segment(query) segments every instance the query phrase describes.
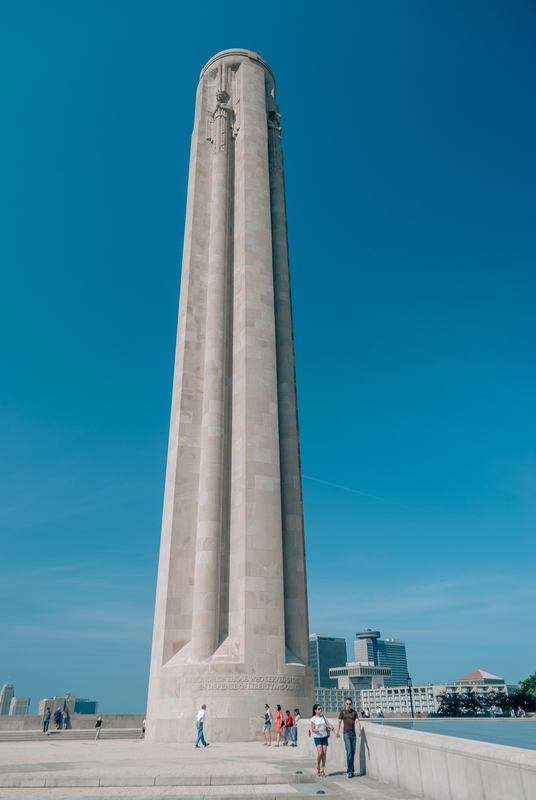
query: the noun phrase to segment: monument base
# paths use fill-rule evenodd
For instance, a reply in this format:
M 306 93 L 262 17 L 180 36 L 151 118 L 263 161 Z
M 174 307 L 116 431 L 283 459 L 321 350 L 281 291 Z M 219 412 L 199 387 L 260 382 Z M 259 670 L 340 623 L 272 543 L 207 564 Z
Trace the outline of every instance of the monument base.
M 264 721 L 264 705 L 268 702 L 273 716 L 271 731 L 273 742 L 276 736 L 275 716 L 277 704 L 281 705 L 283 711 L 299 709 L 303 716 L 310 716 L 314 696 L 312 671 L 310 667 L 299 664 L 287 664 L 275 674 L 252 674 L 245 669 L 245 664 L 223 663 L 173 664 L 173 659 L 161 669 L 160 678 L 161 698 L 150 697 L 148 706 L 146 739 L 153 743 L 194 742 L 196 735 L 196 716 L 202 705 L 206 703 L 207 711 L 204 733 L 207 741 L 230 742 L 248 742 L 261 741 Z

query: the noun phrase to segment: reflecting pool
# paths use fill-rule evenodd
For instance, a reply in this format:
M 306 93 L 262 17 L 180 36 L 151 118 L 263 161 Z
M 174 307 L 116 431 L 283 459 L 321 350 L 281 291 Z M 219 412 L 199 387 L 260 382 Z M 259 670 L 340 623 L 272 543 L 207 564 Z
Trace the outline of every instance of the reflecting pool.
M 416 720 L 411 721 L 386 719 L 374 721 L 374 724 L 382 724 L 425 732 L 505 745 L 528 749 L 536 750 L 536 718 L 526 719 L 496 718 L 494 719 L 438 719 Z

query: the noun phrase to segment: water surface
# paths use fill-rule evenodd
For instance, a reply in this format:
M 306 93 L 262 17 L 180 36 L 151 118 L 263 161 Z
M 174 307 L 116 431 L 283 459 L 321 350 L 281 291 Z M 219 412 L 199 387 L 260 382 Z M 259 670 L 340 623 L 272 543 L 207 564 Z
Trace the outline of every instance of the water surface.
M 450 736 L 528 749 L 536 750 L 536 719 L 525 719 L 498 718 L 494 719 L 440 719 L 407 721 L 403 720 L 383 720 L 375 721 L 374 724 L 382 724 L 425 732 Z

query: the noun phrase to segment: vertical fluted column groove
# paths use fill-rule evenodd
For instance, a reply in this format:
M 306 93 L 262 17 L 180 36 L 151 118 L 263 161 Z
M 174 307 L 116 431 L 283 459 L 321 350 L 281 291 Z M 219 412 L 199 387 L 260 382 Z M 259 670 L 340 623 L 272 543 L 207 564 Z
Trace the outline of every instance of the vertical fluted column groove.
M 229 238 L 229 187 L 230 183 L 228 97 L 221 83 L 223 77 L 220 72 L 220 86 L 216 94 L 216 108 L 213 114 L 213 140 L 214 152 L 212 170 L 212 201 L 210 221 L 206 326 L 199 491 L 192 625 L 192 649 L 191 656 L 194 661 L 202 661 L 213 655 L 219 645 L 220 623 L 220 591 L 222 526 L 224 519 L 225 426 L 227 330 Z
M 255 664 L 259 674 L 276 674 L 285 665 L 283 578 L 281 543 L 281 513 L 277 400 L 277 381 L 270 210 L 270 193 L 264 70 L 257 65 L 246 63 L 240 66 L 240 131 L 236 140 L 235 159 L 234 325 L 233 344 L 233 437 L 230 584 L 230 634 L 238 643 L 246 661 Z
M 275 109 L 268 112 L 268 135 L 270 168 L 271 212 L 277 371 L 280 465 L 281 477 L 281 505 L 285 614 L 285 640 L 289 658 L 295 657 L 308 664 L 309 655 L 307 597 L 302 495 L 293 332 L 283 162 L 281 147 L 280 115 Z

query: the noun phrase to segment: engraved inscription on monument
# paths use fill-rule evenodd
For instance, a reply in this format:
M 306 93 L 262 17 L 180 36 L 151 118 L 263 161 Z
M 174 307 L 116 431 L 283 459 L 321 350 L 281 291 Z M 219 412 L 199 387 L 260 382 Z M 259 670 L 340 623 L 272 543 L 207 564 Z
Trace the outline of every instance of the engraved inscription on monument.
M 302 688 L 303 678 L 295 677 L 268 675 L 264 676 L 246 675 L 214 675 L 202 677 L 189 676 L 185 679 L 185 683 L 194 684 L 197 691 L 215 691 L 222 690 L 278 692 L 294 692 Z

